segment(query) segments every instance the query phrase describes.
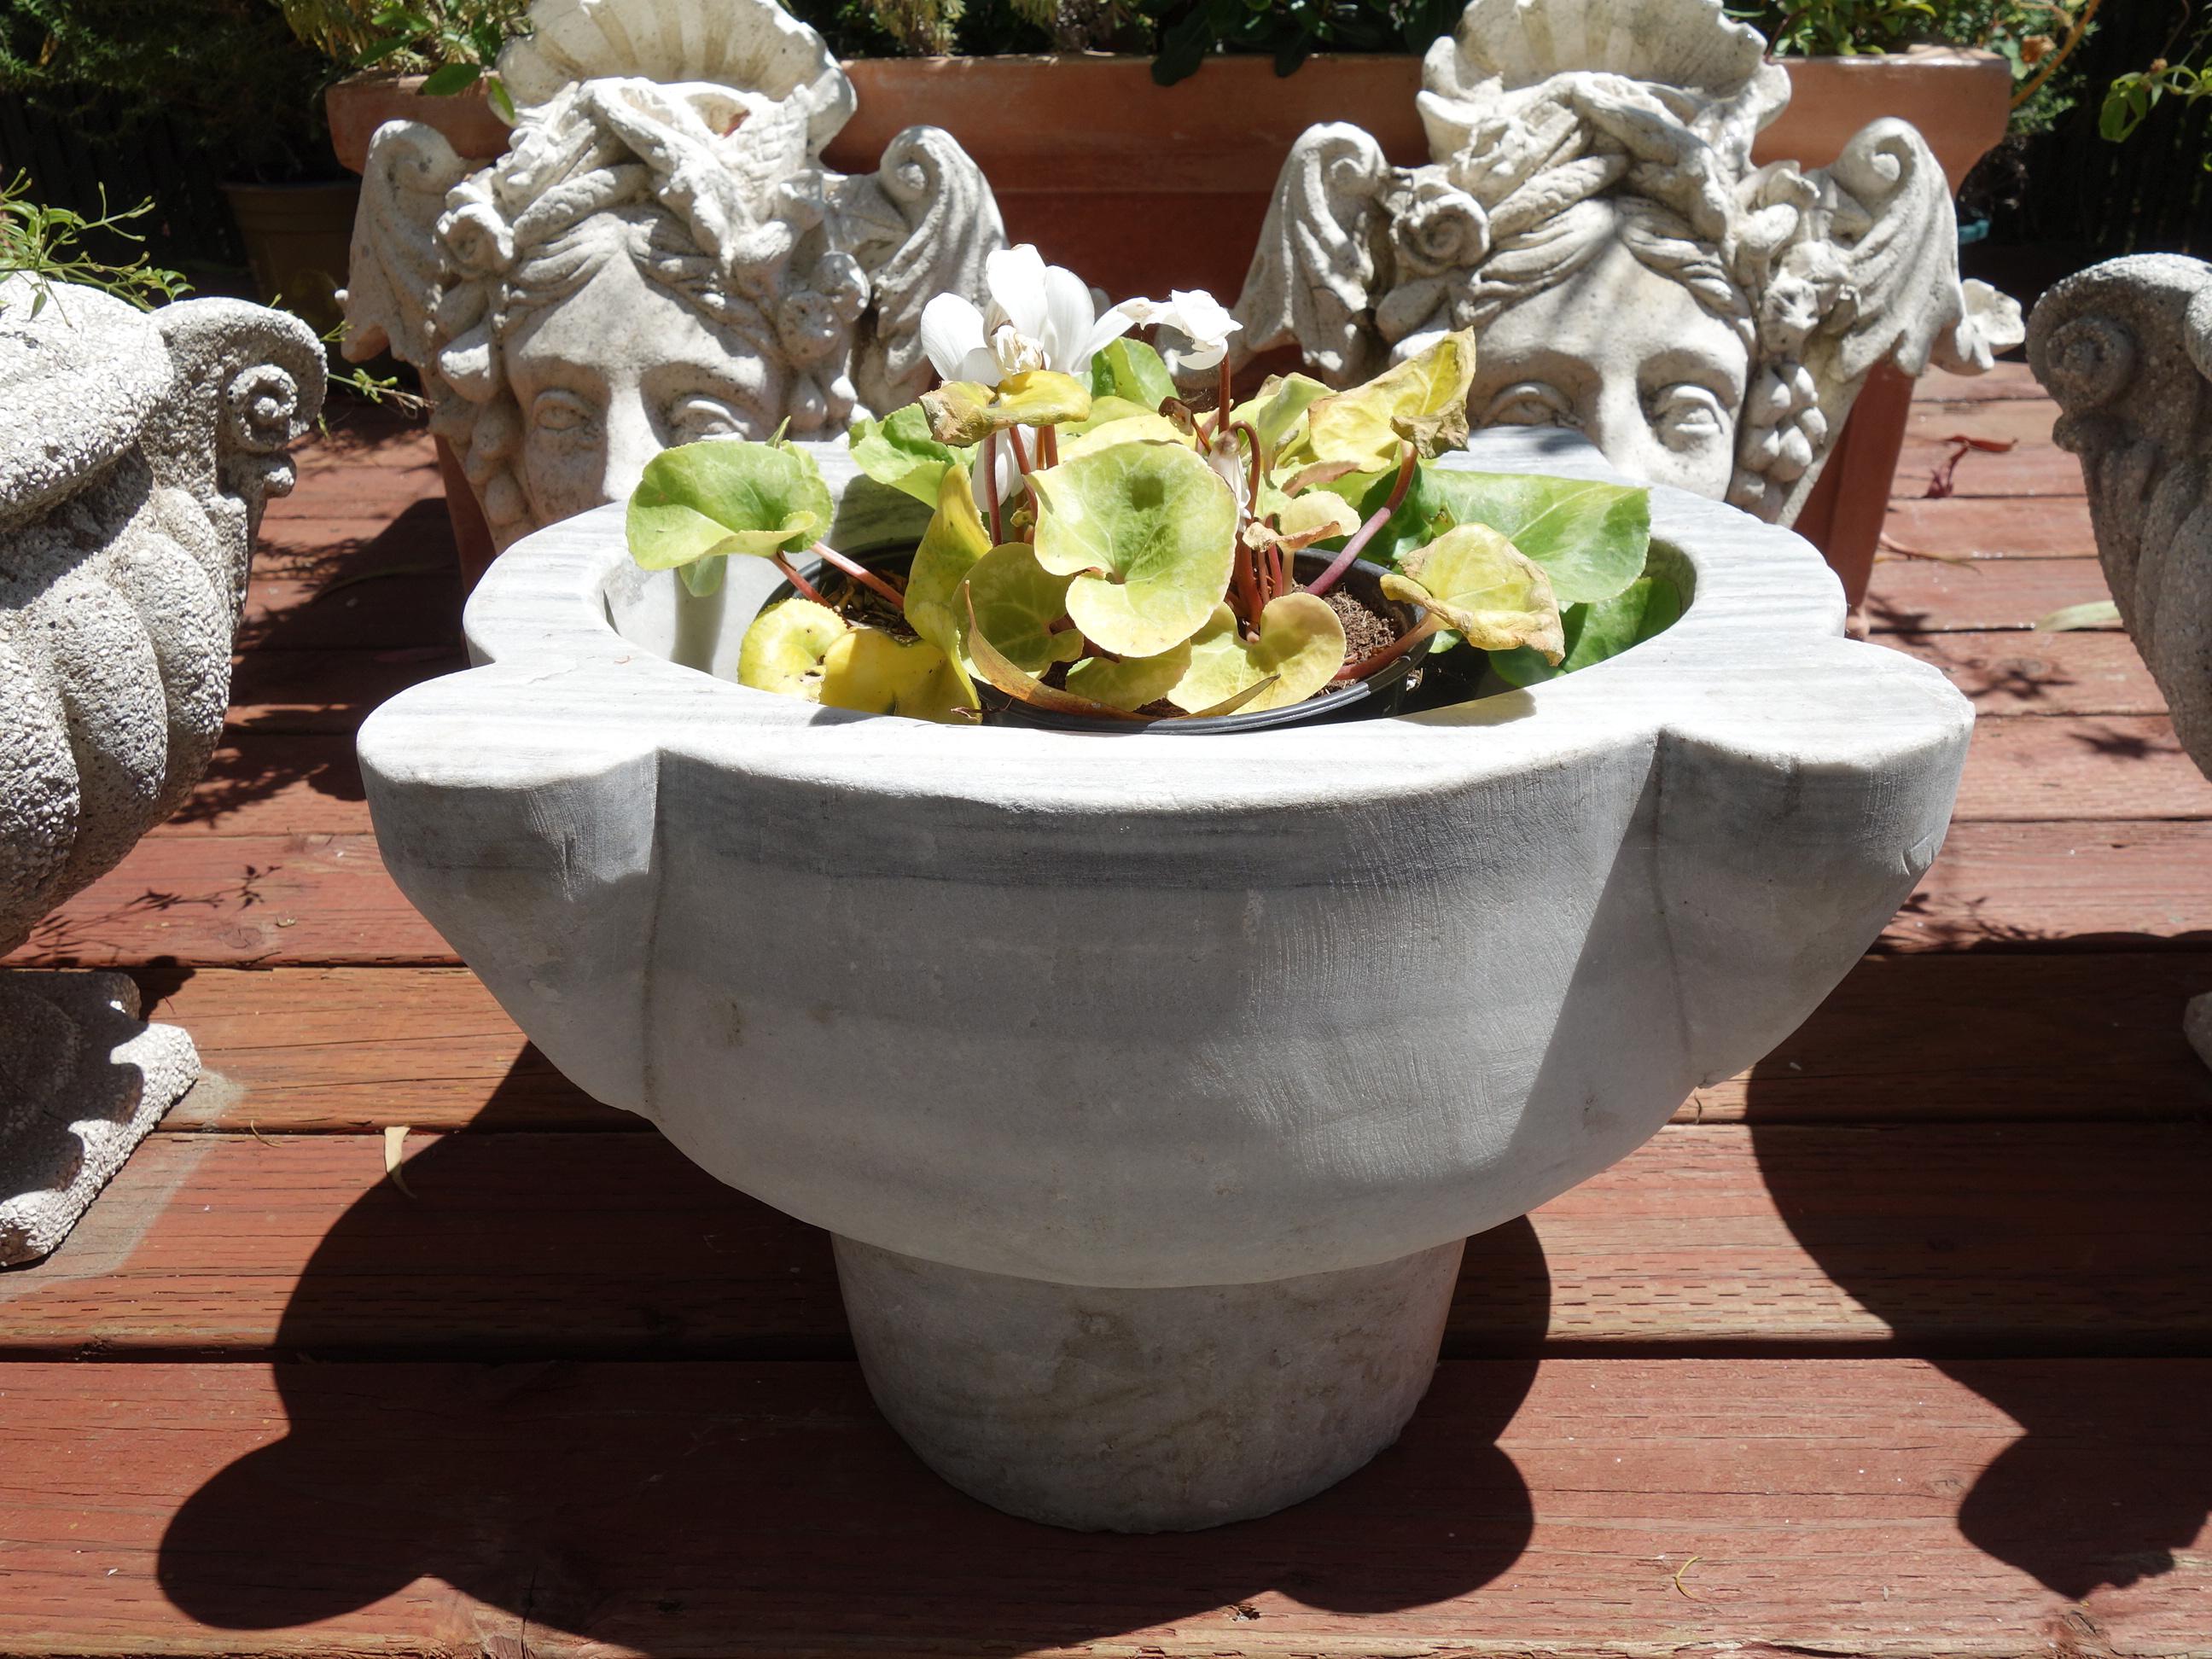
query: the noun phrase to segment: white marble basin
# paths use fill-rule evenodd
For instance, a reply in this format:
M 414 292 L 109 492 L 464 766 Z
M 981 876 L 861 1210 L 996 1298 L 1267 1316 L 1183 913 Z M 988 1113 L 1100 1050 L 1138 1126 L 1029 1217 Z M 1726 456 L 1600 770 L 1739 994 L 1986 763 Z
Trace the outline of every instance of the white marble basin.
M 1946 830 L 1972 714 L 1937 672 L 1896 652 L 1844 639 L 1840 588 L 1808 544 L 1710 500 L 1658 489 L 1654 534 L 1692 598 L 1674 629 L 1620 659 L 1533 690 L 1415 716 L 1211 738 L 953 728 L 815 709 L 672 661 L 726 659 L 769 580 L 733 581 L 717 614 L 629 564 L 616 507 L 538 532 L 500 560 L 468 607 L 477 669 L 404 693 L 363 726 L 360 751 L 383 855 L 397 880 L 556 1066 L 598 1099 L 643 1114 L 718 1177 L 836 1234 L 857 1343 L 884 1410 L 939 1469 L 994 1504 L 1067 1524 L 1153 1529 L 1257 1514 L 1319 1489 L 1389 1443 L 1427 1382 L 1461 1241 L 1537 1206 L 1635 1149 L 1692 1090 L 1755 1061 L 1814 1008 L 1916 884 Z M 1614 477 L 1586 445 L 1559 433 L 1479 434 L 1468 465 Z

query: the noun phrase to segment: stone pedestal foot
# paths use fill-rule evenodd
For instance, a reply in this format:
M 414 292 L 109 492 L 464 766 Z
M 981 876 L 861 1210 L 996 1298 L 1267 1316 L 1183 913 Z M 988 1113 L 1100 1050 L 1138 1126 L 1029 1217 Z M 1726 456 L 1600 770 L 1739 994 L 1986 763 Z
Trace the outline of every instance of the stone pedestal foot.
M 54 1250 L 134 1148 L 201 1073 L 198 1054 L 182 1030 L 141 1022 L 137 987 L 125 975 L 110 973 L 0 971 L 0 1267 L 33 1261 Z
M 1393 1443 L 1430 1384 L 1463 1247 L 1460 1241 L 1369 1267 L 1254 1284 L 1162 1289 L 1097 1288 L 981 1273 L 891 1253 L 838 1237 L 835 1249 L 843 1295 L 865 1376 L 879 1408 L 925 1462 L 951 1483 L 998 1509 L 1079 1530 L 1184 1531 L 1264 1515 L 1321 1492 Z

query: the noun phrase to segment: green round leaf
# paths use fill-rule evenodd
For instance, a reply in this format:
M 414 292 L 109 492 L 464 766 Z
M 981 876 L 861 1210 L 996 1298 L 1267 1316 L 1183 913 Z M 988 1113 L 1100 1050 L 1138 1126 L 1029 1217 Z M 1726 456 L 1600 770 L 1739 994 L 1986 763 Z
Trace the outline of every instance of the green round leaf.
M 969 477 L 964 468 L 948 469 L 940 480 L 936 512 L 910 564 L 903 605 L 904 615 L 917 634 L 942 650 L 967 689 L 970 707 L 975 701 L 963 657 L 967 614 L 957 597 L 961 585 L 978 561 L 990 550 L 991 543 L 974 500 Z
M 1323 599 L 1301 592 L 1278 597 L 1262 609 L 1257 641 L 1243 641 L 1228 605 L 1219 605 L 1191 644 L 1191 669 L 1167 696 L 1180 708 L 1192 711 L 1212 708 L 1264 679 L 1275 682 L 1243 707 L 1255 711 L 1296 704 L 1321 691 L 1344 665 L 1347 644 L 1340 619 Z
M 1044 570 L 1075 578 L 1066 594 L 1069 612 L 1083 633 L 1103 649 L 1120 656 L 1152 657 L 1189 638 L 1206 621 L 1225 591 L 1232 568 L 1239 513 L 1228 485 L 1195 453 L 1179 445 L 1139 442 L 1091 452 L 1032 476 L 1042 506 L 1035 552 Z
M 879 422 L 863 416 L 854 418 L 847 442 L 855 463 L 872 478 L 932 507 L 937 504 L 944 476 L 950 469 L 967 467 L 973 453 L 939 443 L 932 434 L 927 415 L 918 403 L 899 408 Z
M 834 509 L 830 494 L 811 457 L 793 447 L 718 438 L 665 450 L 651 459 L 629 503 L 626 526 L 629 545 L 636 563 L 647 569 L 674 568 L 704 558 L 738 554 L 769 556 L 788 547 L 808 545 L 827 529 Z
M 824 706 L 873 714 L 897 714 L 946 724 L 965 720 L 971 707 L 966 685 L 944 653 L 927 641 L 899 641 L 878 629 L 861 628 L 850 630 L 830 647 L 823 659 L 819 701 Z
M 1528 686 L 1601 662 L 1654 636 L 1673 624 L 1681 615 L 1680 594 L 1674 583 L 1662 576 L 1641 578 L 1609 599 L 1567 607 L 1561 614 L 1565 653 L 1556 667 L 1547 663 L 1539 653 L 1527 647 L 1492 653 L 1489 661 L 1500 678 L 1516 686 Z
M 1543 568 L 1562 605 L 1606 599 L 1620 592 L 1644 572 L 1650 541 L 1650 495 L 1644 488 L 1531 474 L 1500 474 L 1421 468 L 1421 526 L 1407 521 L 1412 540 L 1425 539 L 1425 524 L 1441 511 L 1455 525 L 1479 524 L 1491 527 Z M 1402 543 L 1387 541 L 1406 515 L 1403 508 L 1378 539 L 1387 542 L 1373 556 L 1388 557 L 1396 550 L 1403 564 Z
M 1048 573 L 1040 566 L 1030 545 L 1012 542 L 991 550 L 969 571 L 966 580 L 973 603 L 974 624 L 1006 659 L 1030 675 L 1041 675 L 1054 663 L 1073 662 L 1082 653 L 1083 638 L 1073 627 L 1054 631 L 1052 624 L 1067 616 L 1067 593 L 1071 577 Z
M 1192 647 L 1187 641 L 1152 657 L 1112 659 L 1091 657 L 1077 663 L 1067 672 L 1066 684 L 1069 691 L 1098 702 L 1128 710 L 1137 710 L 1167 696 L 1189 671 Z
M 1183 443 L 1182 434 L 1169 419 L 1155 413 L 1145 412 L 1093 425 L 1073 436 L 1062 436 L 1058 448 L 1061 465 L 1083 455 L 1126 442 Z
M 1555 664 L 1565 651 L 1559 611 L 1544 570 L 1521 554 L 1507 538 L 1485 526 L 1464 524 L 1407 556 L 1406 574 L 1386 575 L 1382 584 L 1387 595 L 1430 609 L 1478 649 L 1498 652 L 1526 644 Z
M 1092 357 L 1090 387 L 1095 398 L 1124 399 L 1147 410 L 1157 410 L 1164 401 L 1178 394 L 1173 379 L 1158 351 L 1141 341 L 1123 337 L 1110 342 Z
M 1421 353 L 1361 386 L 1316 400 L 1306 411 L 1306 434 L 1295 451 L 1299 463 L 1348 463 L 1364 470 L 1379 470 L 1395 465 L 1403 441 L 1411 441 L 1425 458 L 1465 446 L 1468 433 L 1467 403 L 1474 374 L 1476 349 L 1471 330 L 1444 335 Z
M 793 599 L 764 609 L 750 625 L 741 643 L 738 667 L 738 683 L 756 690 L 819 702 L 823 658 L 850 629 L 837 614 L 812 601 Z

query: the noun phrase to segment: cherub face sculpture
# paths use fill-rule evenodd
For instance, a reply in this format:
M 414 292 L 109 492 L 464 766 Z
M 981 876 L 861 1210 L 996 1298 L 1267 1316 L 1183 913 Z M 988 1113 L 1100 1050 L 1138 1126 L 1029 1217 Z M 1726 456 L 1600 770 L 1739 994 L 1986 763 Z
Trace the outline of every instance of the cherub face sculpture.
M 988 187 L 949 134 L 923 127 L 902 132 L 874 178 L 843 178 L 819 166 L 819 149 L 853 112 L 853 89 L 818 37 L 768 0 L 714 0 L 714 26 L 670 48 L 647 24 L 652 0 L 539 0 L 534 35 L 501 59 L 523 110 L 507 155 L 475 171 L 428 126 L 393 123 L 375 136 L 356 234 L 348 351 L 359 358 L 388 347 L 422 371 L 436 431 L 454 447 L 501 548 L 527 531 L 627 495 L 658 448 L 715 434 L 833 434 L 860 407 L 887 409 L 915 397 L 927 380 L 917 333 L 921 305 L 938 291 L 980 293 L 981 260 L 1005 240 Z
M 1247 354 L 1294 341 L 1325 380 L 1354 381 L 1450 328 L 1477 330 L 1479 368 L 1469 410 L 1474 424 L 1549 424 L 1581 429 L 1624 471 L 1730 500 L 1771 520 L 1794 515 L 1865 375 L 1884 360 L 1918 374 L 1931 358 L 1972 368 L 2020 337 L 2017 308 L 1978 284 L 1960 285 L 1948 189 L 1927 146 L 1902 122 L 1874 123 L 1826 170 L 1750 164 L 1752 137 L 1787 104 L 1789 82 L 1755 33 L 1728 20 L 1715 0 L 1589 0 L 1574 13 L 1543 0 L 1472 0 L 1455 35 L 1431 50 L 1419 100 L 1434 160 L 1416 169 L 1391 169 L 1368 134 L 1346 125 L 1311 128 L 1293 148 L 1237 311 Z

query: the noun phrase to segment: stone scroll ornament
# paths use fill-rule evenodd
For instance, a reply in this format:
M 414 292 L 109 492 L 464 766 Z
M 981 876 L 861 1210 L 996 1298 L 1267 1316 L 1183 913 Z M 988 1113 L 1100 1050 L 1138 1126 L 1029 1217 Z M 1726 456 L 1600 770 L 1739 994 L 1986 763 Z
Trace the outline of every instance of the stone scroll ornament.
M 1356 382 L 1452 329 L 1475 328 L 1480 360 L 1469 407 L 1472 422 L 1579 428 L 1626 472 L 1724 499 L 1770 521 L 1790 522 L 1806 499 L 1858 390 L 1876 365 L 1978 371 L 2021 337 L 2018 306 L 1982 283 L 1959 281 L 1954 210 L 1941 167 L 1915 129 L 1895 118 L 1872 122 L 1824 169 L 1751 162 L 1753 139 L 1788 103 L 1789 79 L 1756 32 L 1728 18 L 1717 0 L 1472 0 L 1454 35 L 1431 48 L 1418 100 L 1432 161 L 1395 168 L 1367 131 L 1342 123 L 1310 128 L 1291 148 L 1237 312 L 1242 356 L 1294 343 L 1314 372 L 1334 385 Z
M 263 505 L 295 482 L 287 447 L 319 414 L 325 386 L 323 351 L 311 328 L 288 315 L 225 299 L 178 302 L 150 315 L 95 290 L 14 277 L 0 283 L 0 416 L 11 437 L 0 449 L 0 957 L 23 944 L 57 906 L 118 865 L 142 836 L 178 808 L 202 778 L 228 708 L 232 641 Z M 0 1266 L 34 1259 L 54 1249 L 133 1148 L 199 1075 L 198 1059 L 184 1031 L 140 1021 L 138 988 L 121 974 L 0 969 Z M 45 937 L 50 954 L 67 955 L 72 940 L 65 927 Z
M 2103 263 L 2053 286 L 2035 307 L 2027 336 L 2030 366 L 2061 407 L 2054 440 L 2081 459 L 2100 564 L 2118 612 L 2169 708 L 2177 737 L 2202 771 L 2212 777 L 2212 264 L 2175 255 L 2142 255 Z M 2212 994 L 2190 1003 L 2184 1026 L 2198 1053 L 2212 1066 Z
M 428 125 L 389 123 L 373 139 L 352 251 L 347 353 L 359 362 L 387 349 L 421 372 L 435 432 L 456 451 L 501 550 L 527 532 L 629 494 L 653 453 L 708 436 L 834 436 L 856 412 L 884 412 L 915 399 L 931 382 L 918 331 L 922 304 L 939 292 L 984 298 L 983 259 L 1006 242 L 989 185 L 948 132 L 919 125 L 896 135 L 874 175 L 848 178 L 823 168 L 820 151 L 854 112 L 854 88 L 819 35 L 769 0 L 538 0 L 527 37 L 508 46 L 499 68 L 520 111 L 507 155 L 488 166 L 464 160 Z

